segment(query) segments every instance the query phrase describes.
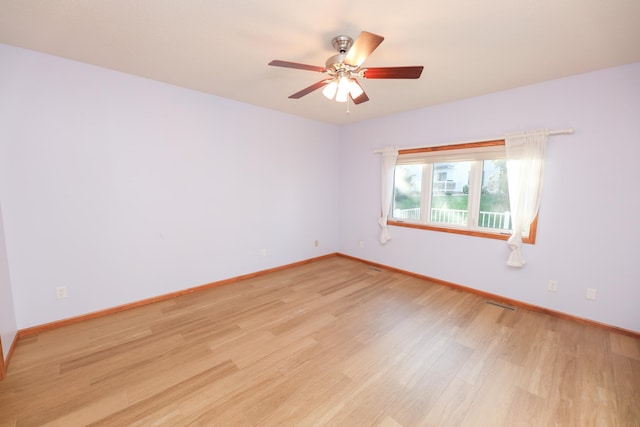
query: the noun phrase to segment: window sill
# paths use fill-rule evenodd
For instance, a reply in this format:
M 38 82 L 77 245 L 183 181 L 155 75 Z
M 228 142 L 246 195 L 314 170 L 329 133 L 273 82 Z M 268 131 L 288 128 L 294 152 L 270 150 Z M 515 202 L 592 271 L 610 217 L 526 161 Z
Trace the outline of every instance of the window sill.
M 450 233 L 471 236 L 484 238 L 488 238 L 506 241 L 510 238 L 510 234 L 502 234 L 472 230 L 434 226 L 416 223 L 388 220 L 386 224 L 393 226 L 412 228 L 426 230 Z M 535 244 L 535 232 L 533 234 L 527 237 L 523 237 L 523 243 Z M 537 217 L 532 224 L 531 229 L 532 231 L 536 229 L 535 222 L 537 222 Z

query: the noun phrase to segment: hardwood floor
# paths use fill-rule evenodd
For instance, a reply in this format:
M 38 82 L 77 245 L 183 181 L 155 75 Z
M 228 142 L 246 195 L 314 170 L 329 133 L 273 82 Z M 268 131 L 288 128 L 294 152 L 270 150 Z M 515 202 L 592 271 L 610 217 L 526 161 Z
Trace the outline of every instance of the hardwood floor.
M 26 337 L 18 342 L 6 378 L 0 384 L 0 426 L 152 425 L 281 426 L 293 425 L 378 426 L 640 426 L 640 339 L 524 309 L 514 311 L 486 303 L 485 298 L 397 273 L 375 269 L 347 258 L 331 258 Z

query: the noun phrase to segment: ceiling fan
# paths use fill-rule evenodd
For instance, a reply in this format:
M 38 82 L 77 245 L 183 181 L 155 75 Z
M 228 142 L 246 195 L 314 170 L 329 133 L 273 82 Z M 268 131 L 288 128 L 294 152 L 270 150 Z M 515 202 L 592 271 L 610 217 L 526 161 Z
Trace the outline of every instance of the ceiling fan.
M 298 99 L 324 86 L 323 93 L 328 99 L 334 99 L 339 102 L 345 102 L 350 98 L 356 105 L 370 100 L 357 78 L 372 79 L 419 79 L 424 66 L 384 67 L 362 67 L 363 63 L 369 56 L 383 41 L 383 37 L 363 30 L 355 41 L 349 36 L 341 35 L 333 38 L 332 45 L 339 53 L 329 58 L 324 67 L 279 60 L 273 60 L 267 65 L 326 73 L 329 77 L 289 96 L 292 99 Z

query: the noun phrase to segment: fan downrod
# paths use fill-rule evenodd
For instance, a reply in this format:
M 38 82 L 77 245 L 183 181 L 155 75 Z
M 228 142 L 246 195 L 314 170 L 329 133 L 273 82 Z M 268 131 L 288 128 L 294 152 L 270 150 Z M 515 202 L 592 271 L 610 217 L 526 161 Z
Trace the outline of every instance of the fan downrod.
M 344 35 L 333 37 L 332 41 L 332 45 L 340 54 L 344 54 L 349 50 L 353 43 L 353 39 L 351 37 Z

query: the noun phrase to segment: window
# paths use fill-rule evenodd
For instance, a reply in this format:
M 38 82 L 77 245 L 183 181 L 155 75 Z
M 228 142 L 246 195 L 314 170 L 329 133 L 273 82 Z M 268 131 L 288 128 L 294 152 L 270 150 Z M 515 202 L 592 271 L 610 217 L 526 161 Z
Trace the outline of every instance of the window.
M 395 168 L 394 191 L 389 224 L 397 226 L 404 226 L 507 240 L 512 233 L 504 140 L 493 141 L 416 149 L 400 150 Z M 523 242 L 534 243 L 536 224 L 535 220 L 523 235 Z

